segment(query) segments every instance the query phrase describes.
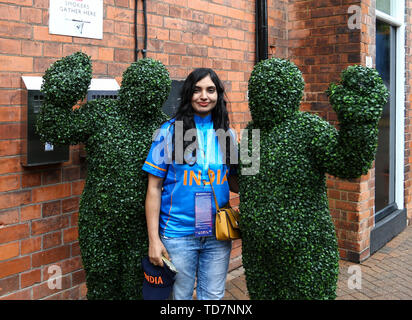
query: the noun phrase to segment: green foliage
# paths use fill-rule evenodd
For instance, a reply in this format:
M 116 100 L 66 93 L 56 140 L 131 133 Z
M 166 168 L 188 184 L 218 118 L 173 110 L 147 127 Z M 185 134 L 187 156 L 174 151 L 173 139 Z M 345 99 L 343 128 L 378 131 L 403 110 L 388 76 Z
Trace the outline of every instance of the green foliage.
M 77 52 L 70 56 L 56 62 L 46 71 L 44 77 L 43 75 L 44 82 L 42 86 L 42 91 L 45 95 L 46 101 L 52 104 L 69 107 L 73 106 L 77 101 L 83 99 L 87 93 L 87 91 L 92 75 L 92 69 L 87 56 L 81 52 Z M 77 69 L 76 73 L 72 72 Z
M 356 65 L 347 68 L 341 75 L 341 84 L 331 84 L 327 91 L 331 103 L 341 123 L 347 123 L 351 122 L 360 123 L 376 122 L 380 119 L 382 111 L 381 106 L 385 104 L 389 94 L 378 72 L 374 69 Z
M 297 112 L 302 98 L 304 86 L 304 81 L 301 72 L 294 64 L 289 61 L 275 58 L 262 61 L 255 66 L 251 74 L 249 81 L 249 107 L 253 120 L 263 125 L 268 121 L 270 126 L 272 122 L 279 122 Z
M 130 109 L 138 108 L 139 109 L 134 111 L 145 116 L 157 115 L 159 105 L 161 106 L 168 96 L 170 90 L 164 90 L 171 87 L 171 81 L 163 66 L 158 61 L 151 59 L 142 59 L 137 62 L 132 63 L 130 68 L 125 71 L 123 75 L 122 86 L 119 92 L 120 104 Z
M 73 105 L 86 94 L 91 78 L 91 63 L 89 57 L 81 53 L 75 53 L 54 63 L 46 72 L 42 89 L 45 95 L 45 100 L 38 119 L 37 128 L 42 140 L 58 144 L 73 144 L 84 143 L 87 151 L 87 176 L 84 190 L 81 199 L 79 213 L 79 241 L 88 290 L 88 299 L 141 299 L 142 280 L 141 258 L 147 254 L 148 245 L 144 206 L 147 183 L 147 176 L 141 169 L 151 144 L 153 133 L 168 117 L 160 110 L 169 93 L 171 81 L 167 70 L 160 62 L 150 59 L 144 59 L 132 64 L 124 73 L 118 100 L 106 99 L 95 100 L 87 103 L 80 108 L 73 110 Z
M 339 255 L 334 226 L 329 213 L 325 173 L 344 178 L 354 178 L 366 173 L 370 167 L 376 150 L 377 134 L 377 124 L 388 93 L 376 71 L 362 66 L 349 67 L 342 74 L 342 82 L 337 85 L 332 85 L 328 91 L 333 108 L 337 110 L 340 127 L 339 131 L 318 116 L 298 110 L 303 91 L 300 72 L 289 60 L 271 59 L 256 65 L 249 80 L 250 106 L 253 120 L 248 124 L 247 129 L 260 129 L 260 172 L 253 176 L 239 175 L 242 242 L 242 254 L 249 294 L 252 299 L 334 299 L 339 270 Z M 249 136 L 249 151 L 253 147 Z M 288 87 L 294 80 L 299 83 Z M 351 101 L 345 105 L 341 101 Z M 241 168 L 247 166 L 241 163 Z

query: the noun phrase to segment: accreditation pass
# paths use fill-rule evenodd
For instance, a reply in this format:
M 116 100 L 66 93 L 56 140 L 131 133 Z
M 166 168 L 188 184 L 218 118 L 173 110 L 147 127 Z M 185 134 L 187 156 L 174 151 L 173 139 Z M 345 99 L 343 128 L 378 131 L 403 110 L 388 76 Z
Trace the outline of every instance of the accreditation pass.
M 212 216 L 212 192 L 196 192 L 195 195 L 195 236 L 199 237 L 210 236 L 213 234 L 212 225 L 213 225 Z

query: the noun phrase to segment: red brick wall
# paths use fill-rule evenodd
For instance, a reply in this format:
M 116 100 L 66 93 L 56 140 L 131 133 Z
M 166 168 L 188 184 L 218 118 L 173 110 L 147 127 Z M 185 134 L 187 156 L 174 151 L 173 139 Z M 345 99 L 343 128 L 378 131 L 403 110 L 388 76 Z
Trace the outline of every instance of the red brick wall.
M 302 71 L 306 84 L 301 110 L 313 112 L 337 126 L 337 118 L 328 101 L 325 91 L 328 87 L 329 83 L 338 81 L 341 71 L 348 66 L 354 64 L 365 64 L 366 56 L 375 57 L 374 48 L 374 9 L 369 1 L 352 0 L 342 1 L 329 0 L 315 1 L 289 0 L 288 13 L 288 58 L 295 62 Z M 373 226 L 374 202 L 374 167 L 368 174 L 358 179 L 347 181 L 328 176 L 327 182 L 330 211 L 335 225 L 341 258 L 358 261 L 367 258 L 369 254 L 369 235 Z M 352 14 L 348 14 L 348 7 L 356 4 L 361 10 L 362 19 L 359 29 L 350 29 L 347 22 Z
M 0 0 L 0 288 L 0 299 L 50 299 L 85 298 L 86 289 L 77 238 L 77 223 L 79 199 L 84 185 L 85 165 L 81 146 L 72 147 L 70 161 L 61 165 L 26 168 L 20 165 L 24 143 L 20 128 L 25 125 L 22 113 L 26 100 L 21 77 L 31 75 L 41 76 L 49 65 L 58 58 L 80 50 L 92 56 L 94 77 L 114 77 L 121 83 L 121 75 L 134 58 L 134 0 L 104 0 L 104 38 L 100 40 L 54 35 L 48 33 L 48 0 Z M 247 83 L 255 61 L 255 0 L 152 0 L 147 2 L 148 22 L 148 56 L 162 61 L 168 68 L 172 79 L 181 80 L 195 67 L 213 67 L 224 82 L 230 102 L 229 110 L 232 126 L 238 131 L 244 127 L 250 119 L 247 102 Z M 306 82 L 305 93 L 301 109 L 316 113 L 336 125 L 336 116 L 330 107 L 324 92 L 330 82 L 338 80 L 340 72 L 349 64 L 364 63 L 367 55 L 374 57 L 374 24 L 373 0 L 268 0 L 269 56 L 289 58 L 301 68 Z M 328 192 L 331 212 L 336 228 L 342 258 L 360 260 L 368 256 L 369 234 L 372 224 L 374 200 L 374 168 L 367 175 L 354 181 L 344 181 L 328 176 Z M 405 207 L 411 208 L 410 188 L 412 176 L 409 169 L 411 140 L 410 113 L 410 78 L 409 74 L 410 54 L 407 49 L 406 67 L 407 91 L 405 138 Z M 62 290 L 51 290 L 47 288 L 48 268 L 51 264 L 62 267 Z M 362 29 L 350 30 L 347 25 L 349 15 L 346 10 L 353 4 L 362 6 Z M 233 244 L 231 268 L 241 265 L 241 240 Z M 139 0 L 139 48 L 143 45 L 142 4 Z M 408 18 L 407 48 L 410 44 L 410 18 Z M 232 193 L 232 205 L 237 206 L 240 200 Z M 412 6 L 412 0 L 406 0 L 409 14 Z
M 288 0 L 267 0 L 268 10 L 268 35 L 269 57 L 286 58 L 288 57 L 288 51 L 290 44 L 288 40 Z
M 230 104 L 230 117 L 232 126 L 239 131 L 250 119 L 246 98 L 247 82 L 254 63 L 255 57 L 254 53 L 255 43 L 254 1 L 243 0 L 239 1 L 232 0 L 228 1 L 217 0 L 213 1 L 193 0 L 147 1 L 148 23 L 149 27 L 148 56 L 158 59 L 167 65 L 172 79 L 184 79 L 190 71 L 197 67 L 209 67 L 214 69 L 225 84 Z
M 0 2 L 0 234 L 0 299 L 76 299 L 85 297 L 86 289 L 77 236 L 77 227 L 79 200 L 84 185 L 85 163 L 81 146 L 71 147 L 70 161 L 63 164 L 29 168 L 21 166 L 24 143 L 20 128 L 25 125 L 22 110 L 27 101 L 21 76 L 41 76 L 50 64 L 59 58 L 80 50 L 92 57 L 94 77 L 114 77 L 121 83 L 121 75 L 134 59 L 134 0 L 104 0 L 104 35 L 102 40 L 48 34 L 48 12 L 49 0 L 9 0 Z M 217 72 L 225 84 L 230 102 L 229 108 L 232 125 L 238 132 L 250 119 L 246 96 L 248 79 L 254 63 L 255 55 L 254 16 L 255 2 L 246 0 L 167 0 L 163 1 L 147 1 L 148 35 L 148 56 L 160 60 L 167 66 L 172 79 L 184 79 L 194 67 L 211 67 Z M 49 278 L 48 267 L 56 264 L 62 268 L 62 290 L 50 290 L 46 284 Z M 241 241 L 236 241 L 233 247 L 231 269 L 240 265 Z M 143 27 L 142 2 L 139 1 L 138 33 L 140 50 L 143 44 Z M 232 194 L 232 205 L 238 205 L 238 198 Z

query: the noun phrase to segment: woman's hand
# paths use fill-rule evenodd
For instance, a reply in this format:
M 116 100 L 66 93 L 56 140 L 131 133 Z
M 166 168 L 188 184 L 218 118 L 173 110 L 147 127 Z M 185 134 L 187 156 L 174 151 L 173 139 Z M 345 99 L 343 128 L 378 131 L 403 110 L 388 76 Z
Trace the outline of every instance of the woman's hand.
M 152 241 L 149 242 L 149 253 L 148 251 L 149 261 L 154 265 L 155 265 L 163 267 L 163 262 L 162 257 L 163 255 L 166 259 L 170 260 L 168 253 L 166 249 L 160 239 Z

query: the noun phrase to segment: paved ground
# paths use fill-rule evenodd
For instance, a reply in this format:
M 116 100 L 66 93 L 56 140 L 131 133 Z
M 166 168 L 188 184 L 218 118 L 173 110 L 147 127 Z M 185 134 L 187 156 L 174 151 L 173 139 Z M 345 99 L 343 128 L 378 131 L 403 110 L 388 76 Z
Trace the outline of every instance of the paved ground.
M 400 234 L 388 243 L 376 253 L 360 264 L 340 260 L 340 270 L 337 293 L 337 300 L 412 300 L 412 226 L 409 226 Z M 249 300 L 248 296 L 243 268 L 241 267 L 229 273 L 226 288 L 225 299 L 236 300 Z M 356 278 L 357 274 L 361 277 Z

